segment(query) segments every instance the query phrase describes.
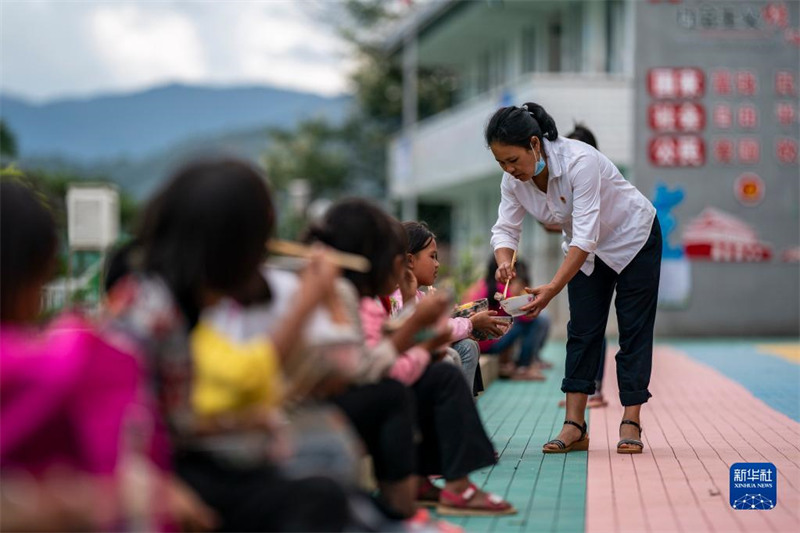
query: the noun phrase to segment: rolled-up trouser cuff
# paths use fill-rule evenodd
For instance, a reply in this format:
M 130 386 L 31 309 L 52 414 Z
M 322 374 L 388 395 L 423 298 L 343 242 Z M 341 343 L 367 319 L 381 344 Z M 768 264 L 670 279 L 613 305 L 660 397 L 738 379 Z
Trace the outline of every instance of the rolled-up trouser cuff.
M 647 402 L 650 397 L 652 396 L 647 389 L 643 389 L 645 390 L 624 392 L 620 391 L 620 401 L 623 406 L 630 406 L 639 405 Z
M 565 393 L 576 392 L 590 395 L 595 393 L 596 386 L 594 380 L 586 380 L 571 378 L 564 378 L 562 381 L 561 391 Z

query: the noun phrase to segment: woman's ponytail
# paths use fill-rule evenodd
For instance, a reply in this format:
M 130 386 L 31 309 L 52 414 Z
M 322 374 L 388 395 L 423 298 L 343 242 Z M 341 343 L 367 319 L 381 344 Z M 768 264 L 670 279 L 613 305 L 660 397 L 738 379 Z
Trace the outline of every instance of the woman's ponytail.
M 485 130 L 486 143 L 490 146 L 495 142 L 503 144 L 525 148 L 529 148 L 531 137 L 536 136 L 541 140 L 545 138 L 554 142 L 558 137 L 558 131 L 554 120 L 540 105 L 533 103 L 527 103 L 520 107 L 511 106 L 498 109 L 490 119 Z
M 542 136 L 551 141 L 557 140 L 558 135 L 558 131 L 554 120 L 541 105 L 531 102 L 523 104 L 523 109 L 527 109 L 530 114 L 538 123 L 540 127 Z

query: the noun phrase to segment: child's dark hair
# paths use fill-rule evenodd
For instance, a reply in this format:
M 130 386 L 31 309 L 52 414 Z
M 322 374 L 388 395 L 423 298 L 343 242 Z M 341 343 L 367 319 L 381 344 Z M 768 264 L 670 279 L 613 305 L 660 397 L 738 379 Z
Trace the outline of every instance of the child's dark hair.
M 595 136 L 590 129 L 580 122 L 574 125 L 574 130 L 567 135 L 568 138 L 578 140 L 590 145 L 596 149 L 598 149 L 598 147 Z
M 401 223 L 405 231 L 408 241 L 406 253 L 415 254 L 425 249 L 436 237 L 425 222 L 408 221 Z
M 274 226 L 275 212 L 264 177 L 250 164 L 232 158 L 191 163 L 179 170 L 146 208 L 139 237 L 142 250 L 142 268 L 145 273 L 153 273 L 163 278 L 173 293 L 191 328 L 196 324 L 202 305 L 202 290 L 211 289 L 234 297 L 260 275 L 258 268 L 265 255 L 265 246 Z
M 391 274 L 397 256 L 406 254 L 407 241 L 405 232 L 399 222 L 387 214 L 378 206 L 364 199 L 352 198 L 336 202 L 318 223 L 309 228 L 306 240 L 310 242 L 319 241 L 338 250 L 364 256 L 371 262 L 371 270 L 367 273 L 361 273 L 348 270 L 344 270 L 344 276 L 354 284 L 362 297 L 379 296 Z
M 103 288 L 106 293 L 111 291 L 118 281 L 137 270 L 135 264 L 134 257 L 141 248 L 138 240 L 134 239 L 116 247 L 109 253 L 105 261 L 103 275 Z
M 485 137 L 487 145 L 495 143 L 526 148 L 530 147 L 531 137 L 536 136 L 541 144 L 543 137 L 554 142 L 558 136 L 558 132 L 555 122 L 542 106 L 534 103 L 526 103 L 520 108 L 514 106 L 504 107 L 497 110 L 488 122 L 485 131 Z
M 0 321 L 15 320 L 14 313 L 20 289 L 30 287 L 32 283 L 43 282 L 52 269 L 57 252 L 57 235 L 55 223 L 51 213 L 30 188 L 20 183 L 3 180 L 0 184 Z

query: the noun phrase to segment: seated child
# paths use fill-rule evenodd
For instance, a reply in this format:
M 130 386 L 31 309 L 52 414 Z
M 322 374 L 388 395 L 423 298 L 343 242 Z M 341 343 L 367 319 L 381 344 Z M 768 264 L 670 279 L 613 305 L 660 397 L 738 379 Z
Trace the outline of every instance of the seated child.
M 374 352 L 379 348 L 388 349 L 395 359 L 388 371 L 388 376 L 405 384 L 414 395 L 418 425 L 422 438 L 416 447 L 415 471 L 419 476 L 442 475 L 446 481 L 441 491 L 426 481 L 418 493 L 426 504 L 435 504 L 440 514 L 455 515 L 480 514 L 493 516 L 516 513 L 512 505 L 499 497 L 482 491 L 470 481 L 468 473 L 496 462 L 494 449 L 481 422 L 470 391 L 458 367 L 438 361 L 431 361 L 431 351 L 451 339 L 450 327 L 433 331 L 422 341 L 419 336 L 421 329 L 438 322 L 450 312 L 449 303 L 445 297 L 435 294 L 422 299 L 413 313 L 393 332 L 386 332 L 384 326 L 390 315 L 379 298 L 393 294 L 407 270 L 406 236 L 401 224 L 366 200 L 352 199 L 335 203 L 310 233 L 312 238 L 339 250 L 364 256 L 371 261 L 372 271 L 366 274 L 345 270 L 344 277 L 354 285 L 360 297 L 359 316 L 368 348 Z
M 423 223 L 406 221 L 403 225 L 408 241 L 406 253 L 407 261 L 407 268 L 399 287 L 390 298 L 392 305 L 392 315 L 396 316 L 408 302 L 417 303 L 424 297 L 418 286 L 432 286 L 436 280 L 439 265 L 437 244 L 435 234 Z M 468 318 L 450 318 L 449 323 L 452 329 L 451 346 L 458 354 L 464 375 L 469 387 L 482 391 L 482 384 L 476 384 L 476 372 L 478 368 L 480 352 L 478 344 L 475 340 L 469 338 L 473 331 L 496 336 L 502 336 L 507 326 L 503 321 L 494 318 L 497 312 L 488 310 L 473 314 Z
M 43 286 L 55 268 L 58 247 L 55 223 L 49 211 L 25 185 L 6 181 L 0 182 L 0 263 L 0 425 L 0 465 L 2 469 L 1 530 L 103 530 L 136 523 L 150 530 L 167 526 L 169 510 L 158 504 L 161 499 L 175 496 L 170 487 L 161 484 L 159 471 L 151 465 L 155 462 L 163 465 L 165 451 L 157 446 L 152 412 L 141 391 L 141 363 L 131 354 L 116 348 L 101 337 L 89 322 L 76 315 L 64 314 L 44 327 L 38 325 Z M 133 506 L 127 498 L 132 490 L 129 466 L 136 463 L 137 479 L 147 482 L 147 493 L 137 495 L 144 507 Z M 193 500 L 195 514 L 202 515 L 208 511 L 198 500 Z M 212 520 L 205 520 L 205 526 L 213 526 Z
M 261 278 L 259 269 L 275 218 L 272 201 L 264 179 L 256 169 L 245 162 L 225 159 L 194 162 L 179 170 L 147 205 L 137 237 L 139 249 L 132 273 L 118 280 L 108 296 L 108 329 L 137 347 L 146 359 L 151 386 L 157 397 L 160 414 L 170 432 L 171 458 L 177 475 L 188 484 L 217 515 L 219 529 L 239 531 L 339 531 L 350 527 L 352 518 L 345 491 L 337 481 L 324 477 L 289 479 L 276 467 L 270 453 L 271 409 L 279 399 L 277 361 L 297 348 L 300 330 L 310 312 L 330 293 L 338 273 L 321 252 L 315 254 L 302 274 L 303 282 L 291 310 L 271 334 L 235 351 L 225 338 L 201 322 L 202 313 L 226 297 L 238 298 L 248 294 Z M 193 356 L 192 346 L 212 347 Z
M 547 316 L 544 314 L 534 319 L 523 316 L 514 318 L 513 325 L 506 335 L 499 339 L 480 342 L 482 353 L 501 354 L 501 376 L 524 381 L 538 381 L 546 379 L 541 369 L 551 368 L 551 364 L 541 359 L 540 354 L 549 333 L 550 322 Z M 494 293 L 503 291 L 504 285 L 495 281 L 496 262 L 492 255 L 487 266 L 487 275 L 468 291 L 467 297 L 472 300 L 488 297 L 490 309 L 496 309 L 501 316 L 506 314 L 493 297 Z M 524 294 L 524 287 L 529 284 L 527 265 L 524 260 L 517 260 L 518 277 L 513 280 L 509 286 L 509 297 Z M 505 356 L 519 344 L 516 364 L 510 356 L 504 362 Z

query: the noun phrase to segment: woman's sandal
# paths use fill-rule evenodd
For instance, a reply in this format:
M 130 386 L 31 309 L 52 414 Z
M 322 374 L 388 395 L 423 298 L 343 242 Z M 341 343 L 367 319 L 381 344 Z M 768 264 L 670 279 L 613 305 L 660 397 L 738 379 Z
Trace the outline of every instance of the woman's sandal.
M 473 503 L 473 499 L 481 491 L 471 482 L 466 490 L 459 494 L 442 488 L 439 505 L 437 506 L 436 511 L 439 515 L 458 516 L 495 516 L 516 514 L 517 510 L 508 502 L 504 500 L 499 496 L 490 493 L 486 493 L 486 502 L 482 504 L 477 504 Z
M 543 447 L 542 451 L 546 454 L 551 454 L 566 453 L 572 451 L 588 451 L 589 439 L 587 435 L 587 425 L 585 421 L 582 426 L 575 422 L 570 420 L 565 420 L 563 424 L 569 424 L 581 429 L 581 437 L 567 446 L 561 439 L 554 439 L 547 442 Z M 544 447 L 550 444 L 554 444 L 559 447 L 556 449 L 551 449 Z
M 617 454 L 642 454 L 644 446 L 643 441 L 635 439 L 621 439 L 617 444 Z M 635 426 L 639 431 L 639 435 L 641 440 L 642 429 L 639 423 L 631 420 L 622 420 L 621 426 L 626 424 Z M 621 448 L 622 445 L 638 446 L 638 448 Z

